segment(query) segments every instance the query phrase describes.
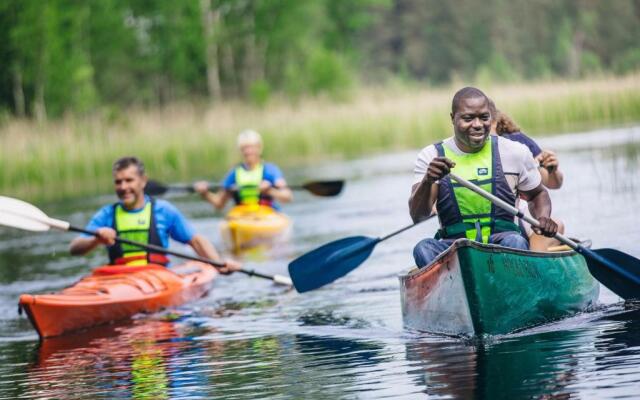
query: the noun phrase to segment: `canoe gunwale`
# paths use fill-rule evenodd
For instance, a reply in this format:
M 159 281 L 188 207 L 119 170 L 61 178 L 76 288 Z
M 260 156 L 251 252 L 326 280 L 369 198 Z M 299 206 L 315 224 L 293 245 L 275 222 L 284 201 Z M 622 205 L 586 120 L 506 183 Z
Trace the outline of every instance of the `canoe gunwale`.
M 445 251 L 439 255 L 427 266 L 420 268 L 415 267 L 403 273 L 398 276 L 401 282 L 409 281 L 421 275 L 426 273 L 444 260 L 452 255 L 460 249 L 466 247 L 470 247 L 478 250 L 496 253 L 508 253 L 538 258 L 558 258 L 574 256 L 576 252 L 572 250 L 553 252 L 541 252 L 526 250 L 505 247 L 494 244 L 485 244 L 467 239 L 458 239 Z

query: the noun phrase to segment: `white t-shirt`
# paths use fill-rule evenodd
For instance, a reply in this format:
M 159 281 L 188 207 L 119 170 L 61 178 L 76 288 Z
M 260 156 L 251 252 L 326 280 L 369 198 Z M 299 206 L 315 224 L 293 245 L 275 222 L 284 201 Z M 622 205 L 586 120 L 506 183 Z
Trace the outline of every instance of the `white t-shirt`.
M 503 171 L 507 181 L 512 191 L 516 197 L 519 192 L 532 190 L 541 184 L 541 176 L 536 163 L 529 149 L 524 145 L 520 143 L 497 136 L 498 142 L 498 147 Z M 430 145 L 421 150 L 416 161 L 414 171 L 414 185 L 422 181 L 430 163 L 434 158 L 438 156 L 435 145 Z M 453 137 L 443 140 L 443 145 L 457 154 L 461 155 L 465 153 L 458 148 Z M 491 145 L 489 137 L 485 145 Z

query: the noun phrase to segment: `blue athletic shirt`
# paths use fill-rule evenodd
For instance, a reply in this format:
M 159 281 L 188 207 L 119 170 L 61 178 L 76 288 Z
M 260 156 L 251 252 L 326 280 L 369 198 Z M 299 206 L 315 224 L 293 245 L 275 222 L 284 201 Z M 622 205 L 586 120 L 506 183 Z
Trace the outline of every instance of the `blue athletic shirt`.
M 507 133 L 500 135 L 505 138 L 513 141 L 518 142 L 527 146 L 535 159 L 542 151 L 538 144 L 531 138 L 521 132 L 515 132 L 507 134 Z
M 154 210 L 158 235 L 164 248 L 169 248 L 169 237 L 177 241 L 185 244 L 191 241 L 195 233 L 193 228 L 179 210 L 169 202 L 161 199 L 155 199 L 155 203 Z M 114 208 L 112 204 L 103 207 L 95 214 L 87 225 L 86 230 L 94 231 L 100 228 L 106 227 L 113 228 Z M 134 213 L 143 211 L 144 207 L 130 211 Z M 145 195 L 145 205 L 150 201 L 149 197 Z M 89 235 L 83 234 L 83 236 L 91 236 Z
M 263 163 L 263 180 L 269 181 L 273 187 L 277 181 L 284 178 L 283 174 L 279 167 L 272 163 Z M 236 185 L 235 172 L 237 167 L 233 167 L 227 174 L 222 182 L 222 186 L 227 190 L 231 190 Z M 274 209 L 279 210 L 280 206 L 275 201 L 271 204 Z M 246 170 L 247 170 L 246 166 L 243 164 L 240 165 Z

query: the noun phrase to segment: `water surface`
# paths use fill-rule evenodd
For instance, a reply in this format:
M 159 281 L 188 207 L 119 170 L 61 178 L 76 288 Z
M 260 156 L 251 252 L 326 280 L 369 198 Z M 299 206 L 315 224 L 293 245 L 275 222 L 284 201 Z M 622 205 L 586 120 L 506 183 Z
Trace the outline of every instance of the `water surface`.
M 138 316 L 134 319 L 39 343 L 27 319 L 17 313 L 17 298 L 24 292 L 35 293 L 62 289 L 107 259 L 100 251 L 88 257 L 71 258 L 66 252 L 71 233 L 28 233 L 0 228 L 0 398 L 204 398 L 249 399 L 268 397 L 285 399 L 434 398 L 636 398 L 640 387 L 640 307 L 624 304 L 607 289 L 601 290 L 600 309 L 511 335 L 473 339 L 455 339 L 403 329 L 397 275 L 412 266 L 411 249 L 422 237 L 433 235 L 437 224 L 432 220 L 378 246 L 367 262 L 345 277 L 321 289 L 301 294 L 238 274 L 218 279 L 209 297 L 169 312 Z M 545 138 L 540 145 L 557 150 L 566 179 L 562 190 L 553 192 L 554 214 L 563 218 L 571 236 L 592 238 L 595 248 L 612 247 L 640 257 L 640 209 L 640 127 Z M 407 201 L 416 151 L 322 165 L 287 173 L 291 182 L 317 178 L 345 177 L 349 181 L 343 196 L 324 200 L 299 192 L 294 203 L 284 209 L 296 221 L 291 241 L 272 252 L 247 255 L 247 267 L 282 274 L 291 259 L 325 242 L 350 235 L 383 236 L 409 223 Z M 221 219 L 196 197 L 170 197 L 193 220 L 197 230 L 222 246 L 216 227 Z M 48 214 L 82 226 L 102 203 L 114 201 L 111 195 L 68 203 L 42 206 Z

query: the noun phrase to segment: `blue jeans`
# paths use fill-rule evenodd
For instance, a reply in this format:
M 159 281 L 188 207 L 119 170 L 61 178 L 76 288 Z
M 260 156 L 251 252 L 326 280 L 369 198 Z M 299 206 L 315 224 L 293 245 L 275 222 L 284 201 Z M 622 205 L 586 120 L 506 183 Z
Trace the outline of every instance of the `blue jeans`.
M 423 267 L 429 265 L 436 257 L 449 248 L 456 239 L 444 239 L 440 240 L 428 238 L 421 241 L 414 247 L 413 254 L 415 262 L 418 267 Z M 491 235 L 489 238 L 489 244 L 497 244 L 506 247 L 527 250 L 529 249 L 529 242 L 519 232 L 500 232 Z

